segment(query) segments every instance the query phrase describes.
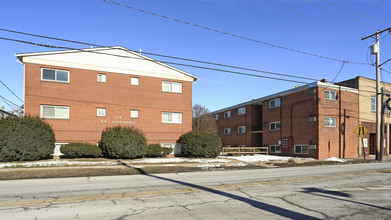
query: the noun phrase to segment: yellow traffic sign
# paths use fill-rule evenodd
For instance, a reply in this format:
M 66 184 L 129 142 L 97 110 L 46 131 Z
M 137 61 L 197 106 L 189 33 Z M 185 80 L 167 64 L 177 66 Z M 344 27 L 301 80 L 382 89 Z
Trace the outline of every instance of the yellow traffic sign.
M 358 136 L 362 138 L 363 136 L 364 138 L 365 133 L 366 135 L 369 130 L 365 127 L 361 125 L 359 125 L 353 132 L 358 135 Z

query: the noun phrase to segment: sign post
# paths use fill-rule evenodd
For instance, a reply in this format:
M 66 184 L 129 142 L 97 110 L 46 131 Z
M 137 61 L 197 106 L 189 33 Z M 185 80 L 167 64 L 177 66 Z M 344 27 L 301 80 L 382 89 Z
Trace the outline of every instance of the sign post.
M 364 160 L 366 159 L 365 156 L 366 152 L 365 154 L 365 150 L 363 138 L 365 135 L 366 133 L 367 135 L 368 130 L 367 128 L 361 125 L 359 125 L 353 132 L 359 136 L 361 138 L 362 142 L 362 148 Z

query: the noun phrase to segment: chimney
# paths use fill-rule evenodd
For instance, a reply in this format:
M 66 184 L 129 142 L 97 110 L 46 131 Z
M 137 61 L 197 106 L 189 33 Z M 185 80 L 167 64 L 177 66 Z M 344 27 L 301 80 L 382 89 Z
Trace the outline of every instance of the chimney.
M 1 110 L 5 111 L 4 110 L 4 106 L 1 106 Z
M 321 80 L 321 82 L 326 83 L 327 83 L 327 78 L 326 80 L 325 78 Z

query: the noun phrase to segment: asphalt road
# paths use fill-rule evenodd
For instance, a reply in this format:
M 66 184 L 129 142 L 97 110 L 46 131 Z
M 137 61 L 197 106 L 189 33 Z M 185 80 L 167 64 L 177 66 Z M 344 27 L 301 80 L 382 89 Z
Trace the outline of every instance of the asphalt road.
M 140 169 L 141 175 L 97 177 L 0 181 L 0 219 L 158 219 L 343 219 L 391 219 L 391 162 L 362 164 L 280 168 L 228 171 L 213 171 L 189 173 L 151 175 L 145 173 Z

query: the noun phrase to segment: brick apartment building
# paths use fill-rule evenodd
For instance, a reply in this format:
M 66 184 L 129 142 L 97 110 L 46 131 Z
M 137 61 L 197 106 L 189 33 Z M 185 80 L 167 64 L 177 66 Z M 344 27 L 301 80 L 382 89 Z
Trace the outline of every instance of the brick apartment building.
M 360 155 L 362 155 L 362 143 L 364 143 L 364 148 L 367 155 L 375 155 L 377 146 L 376 139 L 376 82 L 375 80 L 360 76 L 358 76 L 355 78 L 343 81 L 337 84 L 341 85 L 354 88 L 359 90 L 359 123 L 361 124 L 369 130 L 367 134 L 363 138 L 359 140 L 360 151 Z M 384 142 L 383 140 L 384 154 L 389 155 L 390 151 L 390 144 L 391 131 L 390 133 L 391 125 L 391 115 L 389 110 L 385 107 L 384 122 Z M 388 91 L 391 91 L 391 84 L 383 82 L 379 85 Z M 389 97 L 385 97 L 384 100 L 385 100 Z
M 180 146 L 176 145 L 176 141 L 182 134 L 191 130 L 192 116 L 192 84 L 198 77 L 164 64 L 120 46 L 75 50 L 15 54 L 24 65 L 24 86 L 25 115 L 37 115 L 45 119 L 52 127 L 55 133 L 57 146 L 65 143 L 78 142 L 87 142 L 95 145 L 100 139 L 102 130 L 107 127 L 118 126 L 133 126 L 140 129 L 145 133 L 149 144 L 158 143 L 164 146 L 173 146 L 175 155 L 180 153 Z
M 358 136 L 352 132 L 358 125 L 358 89 L 334 85 L 324 82 L 315 82 L 315 83 L 295 88 L 265 97 L 249 101 L 213 112 L 218 128 L 217 132 L 222 140 L 223 146 L 268 146 L 270 154 L 281 155 L 320 158 L 340 157 L 338 158 L 358 157 Z

